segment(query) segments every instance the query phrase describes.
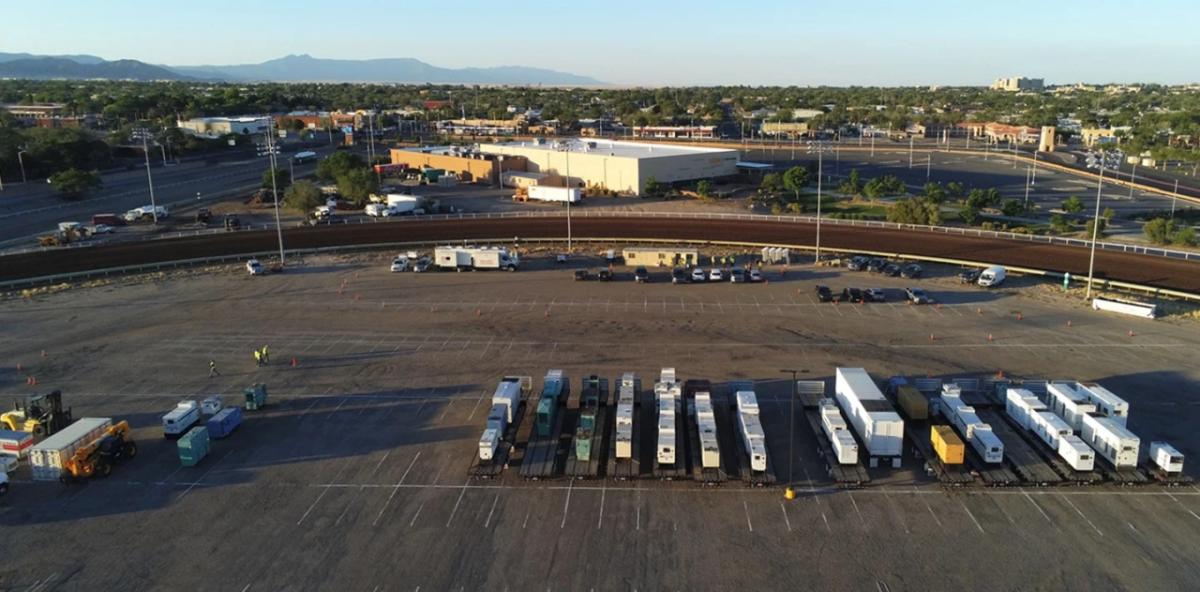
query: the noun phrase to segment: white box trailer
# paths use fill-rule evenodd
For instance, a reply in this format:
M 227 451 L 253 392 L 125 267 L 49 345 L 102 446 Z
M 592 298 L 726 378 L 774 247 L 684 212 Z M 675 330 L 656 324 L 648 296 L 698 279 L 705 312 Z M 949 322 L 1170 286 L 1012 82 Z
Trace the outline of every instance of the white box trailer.
M 972 436 L 970 439 L 970 444 L 983 459 L 987 463 L 999 463 L 1003 462 L 1004 444 L 994 433 L 990 424 L 981 422 L 972 429 Z
M 509 423 L 507 413 L 507 406 L 500 404 L 494 404 L 490 409 L 486 419 L 485 429 L 494 429 L 502 433 L 507 427 Z
M 765 444 L 765 436 L 759 416 L 759 409 L 755 391 L 737 391 L 735 395 L 737 403 L 738 423 L 739 431 L 742 437 L 744 446 L 749 458 L 752 471 L 766 471 L 767 454 Z
M 440 246 L 435 248 L 434 255 L 434 264 L 440 269 L 499 269 L 511 271 L 515 271 L 519 265 L 519 256 L 503 247 L 466 247 Z
M 1080 436 L 1082 440 L 1096 450 L 1097 454 L 1108 461 L 1117 469 L 1128 468 L 1133 468 L 1137 467 L 1140 440 L 1137 436 L 1113 419 L 1097 414 L 1089 414 L 1083 416 Z
M 966 442 L 973 448 L 986 463 L 999 463 L 1003 461 L 1003 443 L 993 432 L 990 425 L 980 420 L 973 407 L 963 403 L 961 399 L 961 390 L 955 385 L 944 385 L 940 398 L 940 406 L 944 414 Z
M 1089 401 L 1085 395 L 1077 390 L 1072 383 L 1052 382 L 1047 385 L 1047 402 L 1051 410 L 1065 421 L 1077 432 L 1081 430 L 1083 417 L 1096 411 L 1095 405 Z
M 581 199 L 581 191 L 577 188 L 570 188 L 554 187 L 542 185 L 535 185 L 528 188 L 528 198 L 532 200 L 563 203 L 578 203 Z
M 480 460 L 489 461 L 493 459 L 498 447 L 500 439 L 500 432 L 493 428 L 488 428 L 483 433 L 479 441 L 479 454 Z
M 618 404 L 616 415 L 616 455 L 618 459 L 630 459 L 632 456 L 632 439 L 633 417 L 633 410 L 631 405 Z
M 1036 412 L 1032 419 L 1033 432 L 1053 450 L 1058 450 L 1061 439 L 1074 434 L 1070 426 L 1058 416 L 1048 411 Z
M 1076 471 L 1090 471 L 1094 469 L 1095 457 L 1093 449 L 1087 445 L 1084 441 L 1074 434 L 1069 434 L 1059 439 L 1057 451 L 1060 456 Z
M 821 417 L 821 423 L 824 434 L 830 441 L 836 457 L 839 464 L 850 465 L 858 464 L 858 446 L 853 436 L 849 431 L 848 426 L 835 402 L 831 399 L 820 399 L 819 404 L 819 410 Z
M 848 420 L 865 444 L 869 455 L 879 457 L 898 457 L 902 454 L 903 433 L 903 421 L 877 387 L 867 372 L 861 368 L 836 368 L 835 388 L 836 398 Z
M 92 442 L 101 437 L 114 421 L 110 418 L 81 418 L 66 428 L 54 434 L 29 449 L 29 462 L 32 469 L 32 479 L 36 481 L 58 481 L 64 472 L 63 463 L 71 457 L 77 449 Z
M 1129 403 L 1099 384 L 1084 385 L 1079 383 L 1077 390 L 1081 393 L 1095 406 L 1097 411 L 1115 421 L 1121 425 L 1126 427 L 1129 413 Z
M 697 392 L 694 396 L 694 402 L 701 452 L 701 464 L 703 469 L 715 469 L 720 467 L 720 456 L 715 417 L 710 392 Z
M 505 413 L 505 426 L 513 421 L 515 415 L 520 403 L 523 387 L 522 377 L 505 377 L 498 384 L 493 394 L 492 401 L 493 406 L 503 406 Z
M 1018 425 L 1027 430 L 1033 430 L 1032 419 L 1033 414 L 1047 409 L 1046 405 L 1039 400 L 1033 393 L 1025 389 L 1017 388 L 1008 388 L 1006 392 L 1006 413 L 1015 420 Z
M 200 420 L 200 406 L 193 400 L 187 400 L 177 403 L 176 407 L 162 417 L 163 432 L 165 437 L 174 439 L 180 437 Z
M 1168 443 L 1163 441 L 1155 441 L 1150 443 L 1149 452 L 1149 457 L 1152 463 L 1167 473 L 1179 473 L 1183 471 L 1184 455 L 1174 447 Z

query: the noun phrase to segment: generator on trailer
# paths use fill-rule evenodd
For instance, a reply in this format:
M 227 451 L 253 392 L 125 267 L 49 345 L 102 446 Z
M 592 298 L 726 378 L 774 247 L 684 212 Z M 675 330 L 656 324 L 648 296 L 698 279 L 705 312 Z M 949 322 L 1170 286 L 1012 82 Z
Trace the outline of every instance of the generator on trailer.
M 484 247 L 466 246 L 462 247 L 448 246 L 440 246 L 435 248 L 434 255 L 434 265 L 441 269 L 451 269 L 459 271 L 483 269 L 497 269 L 509 271 L 516 271 L 520 263 L 519 255 L 503 247 Z
M 943 384 L 940 400 L 940 406 L 949 421 L 966 441 L 968 445 L 976 451 L 985 463 L 999 463 L 1003 461 L 1004 446 L 998 437 L 993 433 L 991 425 L 980 420 L 973 407 L 961 402 L 961 388 L 955 384 Z
M 663 368 L 660 375 L 660 379 L 655 385 L 655 396 L 656 400 L 658 429 L 656 454 L 657 462 L 661 465 L 676 465 L 678 447 L 676 421 L 677 410 L 681 400 L 682 386 L 676 379 L 674 368 Z
M 877 466 L 879 457 L 890 457 L 894 468 L 900 467 L 904 429 L 902 420 L 865 370 L 861 368 L 837 368 L 835 384 L 836 400 L 850 423 L 864 443 L 871 458 L 870 465 Z
M 749 461 L 751 470 L 757 472 L 763 472 L 767 470 L 767 452 L 765 442 L 765 434 L 763 430 L 759 414 L 760 412 L 755 391 L 748 390 L 736 391 L 736 408 L 738 415 L 738 426 Z
M 858 464 L 858 446 L 834 400 L 830 399 L 821 399 L 818 403 L 822 429 L 825 435 L 829 439 L 839 464 L 848 465 Z

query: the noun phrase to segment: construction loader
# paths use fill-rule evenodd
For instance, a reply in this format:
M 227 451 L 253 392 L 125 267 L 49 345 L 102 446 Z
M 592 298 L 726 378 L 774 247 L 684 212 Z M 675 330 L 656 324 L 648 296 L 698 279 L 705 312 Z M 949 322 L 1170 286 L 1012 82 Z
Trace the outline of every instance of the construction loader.
M 138 447 L 131 437 L 131 429 L 127 421 L 121 421 L 109 427 L 103 436 L 88 444 L 77 449 L 73 455 L 63 463 L 63 480 L 67 482 L 82 480 L 94 477 L 104 478 L 111 474 L 113 466 L 136 456 Z
M 64 410 L 62 406 L 62 395 L 59 389 L 46 394 L 29 396 L 22 401 L 14 401 L 14 410 L 0 414 L 0 429 L 29 432 L 43 438 L 58 432 L 72 423 L 72 415 L 70 407 Z

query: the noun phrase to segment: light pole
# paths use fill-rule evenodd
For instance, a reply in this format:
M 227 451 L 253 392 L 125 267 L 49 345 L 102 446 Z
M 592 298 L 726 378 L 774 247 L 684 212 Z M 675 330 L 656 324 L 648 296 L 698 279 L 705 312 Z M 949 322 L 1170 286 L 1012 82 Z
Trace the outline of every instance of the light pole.
M 816 141 L 809 141 L 807 145 L 807 151 L 811 154 L 815 152 L 818 157 L 817 201 L 817 219 L 814 263 L 819 263 L 820 259 L 820 238 L 821 216 L 822 192 L 823 160 L 823 153 L 829 149 L 829 143 L 820 139 Z
M 788 469 L 788 478 L 789 486 L 794 483 L 793 471 L 794 467 L 794 444 L 795 404 L 797 385 L 797 374 L 802 371 L 793 369 L 784 369 L 779 372 L 791 375 L 790 391 L 789 396 L 790 401 L 789 414 L 789 446 Z
M 273 126 L 274 122 L 274 118 L 268 118 L 267 131 L 265 139 L 265 145 L 260 155 L 267 155 L 269 158 L 269 166 L 274 204 L 278 243 L 279 247 L 280 264 L 281 270 L 285 264 L 285 253 L 281 227 L 280 214 L 280 206 L 275 172 L 277 165 L 277 158 L 278 148 L 274 145 L 273 138 L 274 131 Z
M 1035 150 L 1033 153 L 1033 164 L 1030 185 L 1036 185 L 1036 177 L 1037 163 L 1038 155 L 1039 151 Z
M 914 136 L 910 136 L 910 144 L 909 165 L 909 169 L 913 169 L 914 145 Z
M 151 135 L 150 130 L 143 128 L 136 128 L 130 137 L 142 140 L 145 159 L 145 163 L 149 192 L 151 203 L 153 220 L 156 225 L 158 221 L 157 208 L 154 193 L 151 170 L 148 152 L 148 140 Z
M 1084 300 L 1090 299 L 1094 276 L 1094 264 L 1096 244 L 1098 235 L 1101 199 L 1104 172 L 1106 167 L 1119 165 L 1119 155 L 1111 153 L 1100 153 L 1099 155 L 1091 154 L 1087 155 L 1087 168 L 1099 168 L 1096 203 L 1090 251 L 1087 287 Z
M 1172 196 L 1172 203 L 1170 217 L 1173 222 L 1176 205 L 1178 194 L 1178 178 L 1174 182 L 1174 188 Z
M 1024 206 L 1027 211 L 1028 205 L 1030 189 L 1031 185 L 1030 178 L 1031 168 L 1027 167 L 1025 190 Z
M 931 159 L 932 151 L 927 154 L 927 163 L 926 178 L 927 184 L 930 180 L 931 176 Z
M 22 185 L 27 182 L 25 170 L 24 168 L 22 155 L 28 151 L 21 148 L 17 153 L 20 169 L 22 181 Z
M 564 142 L 565 151 L 564 149 L 566 178 L 568 189 L 568 193 L 566 197 L 567 209 L 567 229 L 568 253 L 572 248 L 571 213 L 572 184 L 569 167 L 569 161 L 570 145 L 569 140 Z
M 1136 173 L 1137 163 L 1136 160 L 1133 164 L 1132 170 L 1130 176 L 1130 182 L 1128 198 L 1131 202 L 1133 200 L 1134 188 L 1134 184 L 1136 177 Z

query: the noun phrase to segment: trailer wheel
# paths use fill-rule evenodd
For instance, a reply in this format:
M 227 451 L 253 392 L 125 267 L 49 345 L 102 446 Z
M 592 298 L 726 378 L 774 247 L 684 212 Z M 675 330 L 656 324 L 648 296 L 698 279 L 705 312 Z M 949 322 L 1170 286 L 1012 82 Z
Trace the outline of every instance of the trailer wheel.
M 133 458 L 137 455 L 138 449 L 136 443 L 132 442 L 128 442 L 125 447 L 125 453 L 128 458 Z

